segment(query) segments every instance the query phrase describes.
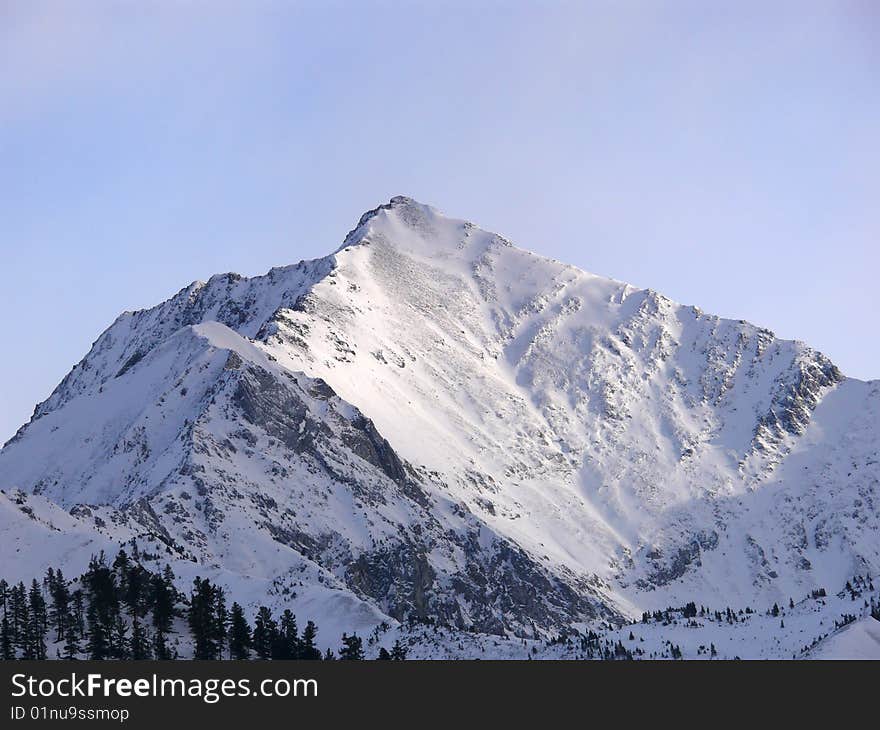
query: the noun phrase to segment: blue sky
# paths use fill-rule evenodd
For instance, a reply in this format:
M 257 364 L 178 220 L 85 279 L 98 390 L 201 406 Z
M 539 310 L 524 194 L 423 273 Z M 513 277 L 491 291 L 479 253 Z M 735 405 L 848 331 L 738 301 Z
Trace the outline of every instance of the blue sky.
M 0 3 L 0 329 L 0 441 L 10 436 L 119 312 L 156 304 L 192 280 L 229 270 L 249 274 L 331 252 L 363 211 L 399 193 L 411 196 L 510 237 L 518 245 L 639 286 L 647 286 L 716 314 L 752 321 L 825 351 L 852 377 L 880 378 L 877 274 L 880 263 L 880 10 L 875 2 L 502 2 L 162 2 L 5 0 Z

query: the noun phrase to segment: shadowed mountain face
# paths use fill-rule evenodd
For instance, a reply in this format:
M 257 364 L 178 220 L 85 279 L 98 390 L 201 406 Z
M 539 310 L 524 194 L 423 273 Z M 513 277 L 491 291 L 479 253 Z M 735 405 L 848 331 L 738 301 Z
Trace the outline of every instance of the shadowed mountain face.
M 68 511 L 56 530 L 78 535 L 73 561 L 102 544 L 137 537 L 214 571 L 233 593 L 255 602 L 271 600 L 339 616 L 340 625 L 374 625 L 382 620 L 434 622 L 461 629 L 529 636 L 641 614 L 642 610 L 695 601 L 726 605 L 781 601 L 880 567 L 880 383 L 846 379 L 824 355 L 745 322 L 720 319 L 667 299 L 515 248 L 507 240 L 403 197 L 366 214 L 333 255 L 249 279 L 227 274 L 192 284 L 156 308 L 120 316 L 0 453 L 0 489 L 30 493 Z

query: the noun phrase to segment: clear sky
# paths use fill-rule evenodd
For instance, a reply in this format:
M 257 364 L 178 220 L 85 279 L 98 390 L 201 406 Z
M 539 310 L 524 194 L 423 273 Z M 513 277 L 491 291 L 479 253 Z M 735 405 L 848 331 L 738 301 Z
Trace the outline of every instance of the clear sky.
M 120 311 L 157 304 L 190 281 L 228 270 L 251 274 L 333 251 L 363 211 L 402 193 L 504 234 L 518 245 L 730 317 L 747 319 L 823 350 L 852 377 L 880 378 L 880 283 L 880 4 L 873 0 L 738 2 L 431 2 L 89 1 L 0 0 L 0 442 L 11 435 Z

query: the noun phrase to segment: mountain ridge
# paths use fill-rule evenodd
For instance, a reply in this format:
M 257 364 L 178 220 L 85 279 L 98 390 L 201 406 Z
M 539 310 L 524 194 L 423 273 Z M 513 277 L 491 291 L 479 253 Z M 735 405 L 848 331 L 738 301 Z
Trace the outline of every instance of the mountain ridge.
M 880 384 L 845 378 L 827 357 L 799 342 L 776 339 L 768 330 L 677 304 L 650 289 L 637 289 L 516 248 L 508 240 L 400 195 L 363 215 L 335 253 L 249 278 L 227 273 L 193 283 L 156 307 L 121 314 L 0 452 L 0 488 L 40 494 L 74 512 L 83 504 L 107 504 L 135 528 L 209 566 L 252 570 L 247 543 L 259 537 L 257 555 L 278 550 L 335 586 L 337 597 L 354 597 L 399 622 L 432 620 L 463 630 L 530 636 L 627 617 L 697 596 L 708 602 L 777 601 L 880 565 L 877 509 Z

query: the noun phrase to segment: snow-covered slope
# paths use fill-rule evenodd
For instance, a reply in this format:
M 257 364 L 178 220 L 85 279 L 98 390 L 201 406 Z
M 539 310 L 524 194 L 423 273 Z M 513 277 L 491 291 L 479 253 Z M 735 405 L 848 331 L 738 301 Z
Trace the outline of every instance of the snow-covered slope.
M 335 254 L 249 279 L 227 274 L 193 284 L 156 308 L 120 316 L 0 453 L 0 489 L 30 492 L 76 513 L 85 504 L 111 507 L 127 529 L 159 539 L 179 554 L 237 577 L 259 578 L 289 600 L 317 589 L 353 610 L 404 621 L 435 621 L 455 628 L 530 636 L 598 624 L 693 600 L 708 605 L 770 605 L 824 586 L 836 592 L 849 577 L 880 570 L 880 383 L 846 379 L 824 355 L 744 322 L 725 320 L 514 247 L 504 239 L 405 197 L 366 213 Z
M 839 660 L 843 659 L 858 660 L 880 660 L 880 621 L 870 617 L 865 617 L 844 628 L 838 633 L 828 639 L 815 651 L 811 653 L 810 658 L 825 660 Z

